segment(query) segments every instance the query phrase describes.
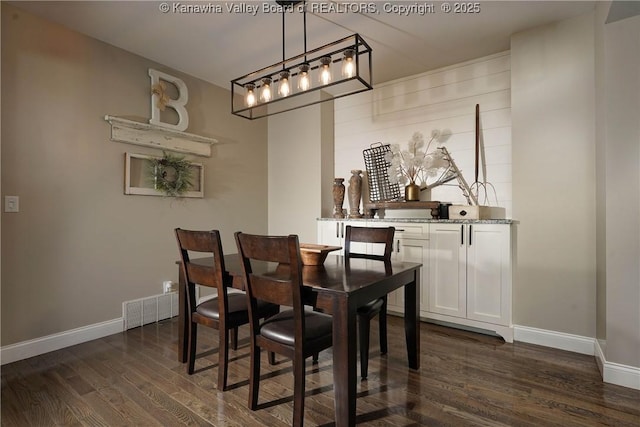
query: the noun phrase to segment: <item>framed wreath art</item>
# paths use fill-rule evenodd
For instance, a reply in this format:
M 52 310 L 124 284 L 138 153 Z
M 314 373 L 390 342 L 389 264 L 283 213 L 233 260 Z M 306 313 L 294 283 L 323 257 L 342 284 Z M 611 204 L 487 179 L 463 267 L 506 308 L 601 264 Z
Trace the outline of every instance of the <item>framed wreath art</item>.
M 164 152 L 162 157 L 157 157 L 139 154 L 126 153 L 125 162 L 125 194 L 151 195 L 171 197 L 203 197 L 204 172 L 202 164 L 193 163 L 180 156 Z
M 185 193 L 191 186 L 192 175 L 190 162 L 186 160 L 182 157 L 163 152 L 163 158 L 153 158 L 149 160 L 151 178 L 152 178 L 155 189 L 170 197 L 178 197 Z

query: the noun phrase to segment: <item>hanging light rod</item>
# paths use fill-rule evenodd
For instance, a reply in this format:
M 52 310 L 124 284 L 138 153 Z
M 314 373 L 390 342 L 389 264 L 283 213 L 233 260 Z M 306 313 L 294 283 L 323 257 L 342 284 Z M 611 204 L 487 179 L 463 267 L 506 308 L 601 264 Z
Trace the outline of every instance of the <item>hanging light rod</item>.
M 251 120 L 285 112 L 373 89 L 371 77 L 372 73 L 371 48 L 358 33 L 354 34 L 312 50 L 307 51 L 306 34 L 306 7 L 304 0 L 285 1 L 275 0 L 282 8 L 282 61 L 237 78 L 231 81 L 232 114 L 240 116 Z M 301 2 L 305 6 L 296 10 L 302 9 L 304 34 L 304 52 L 291 58 L 285 59 L 285 13 Z

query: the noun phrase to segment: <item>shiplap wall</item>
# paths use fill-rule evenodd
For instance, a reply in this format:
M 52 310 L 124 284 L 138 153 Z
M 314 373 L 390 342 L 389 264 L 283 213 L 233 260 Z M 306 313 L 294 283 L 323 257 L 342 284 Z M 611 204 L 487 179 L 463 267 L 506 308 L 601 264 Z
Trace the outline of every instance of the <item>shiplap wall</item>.
M 432 144 L 432 148 L 441 145 L 448 149 L 469 184 L 475 181 L 475 105 L 480 104 L 480 133 L 485 161 L 481 161 L 479 181 L 483 181 L 482 164 L 486 165 L 486 180 L 495 186 L 497 197 L 490 190 L 488 203 L 483 204 L 506 207 L 507 217 L 511 218 L 512 207 L 511 104 L 510 88 L 511 80 L 509 51 L 379 85 L 374 90 L 335 101 L 335 173 L 337 177 L 344 177 L 346 186 L 352 169 L 365 169 L 362 151 L 370 147 L 372 143 L 399 143 L 403 148 L 416 130 L 422 132 L 427 142 L 432 130 L 437 129 L 451 136 L 442 144 Z M 466 201 L 455 180 L 450 184 L 432 189 L 431 200 L 465 205 Z M 421 216 L 416 211 L 405 211 L 413 216 Z

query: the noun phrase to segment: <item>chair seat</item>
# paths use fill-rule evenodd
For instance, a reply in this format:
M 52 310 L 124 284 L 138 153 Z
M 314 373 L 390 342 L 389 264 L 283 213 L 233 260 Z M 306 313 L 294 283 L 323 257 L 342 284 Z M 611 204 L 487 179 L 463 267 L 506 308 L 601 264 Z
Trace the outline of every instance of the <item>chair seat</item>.
M 294 342 L 295 327 L 293 310 L 286 310 L 267 319 L 260 327 L 260 334 L 264 337 L 269 339 L 286 345 L 293 346 Z M 315 340 L 325 338 L 331 338 L 332 330 L 332 317 L 327 314 L 309 310 L 305 310 L 305 335 L 307 342 L 311 343 Z
M 360 315 L 372 315 L 378 313 L 381 309 L 385 301 L 381 298 L 377 299 L 372 301 L 357 309 L 357 313 Z
M 228 305 L 228 310 L 230 318 L 237 316 L 241 316 L 248 319 L 248 314 L 247 297 L 245 293 L 228 293 L 227 297 Z M 201 315 L 218 320 L 220 317 L 218 302 L 218 297 L 217 297 L 204 301 L 196 307 L 196 312 Z M 260 312 L 265 311 L 275 307 L 275 305 L 261 301 L 258 301 L 258 308 Z

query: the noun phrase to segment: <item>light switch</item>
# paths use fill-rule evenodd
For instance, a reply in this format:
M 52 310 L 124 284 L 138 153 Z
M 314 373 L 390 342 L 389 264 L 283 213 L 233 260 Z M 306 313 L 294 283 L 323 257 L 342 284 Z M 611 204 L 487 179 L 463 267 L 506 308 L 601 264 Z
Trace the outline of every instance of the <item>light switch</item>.
M 19 212 L 19 196 L 5 196 L 5 212 Z

